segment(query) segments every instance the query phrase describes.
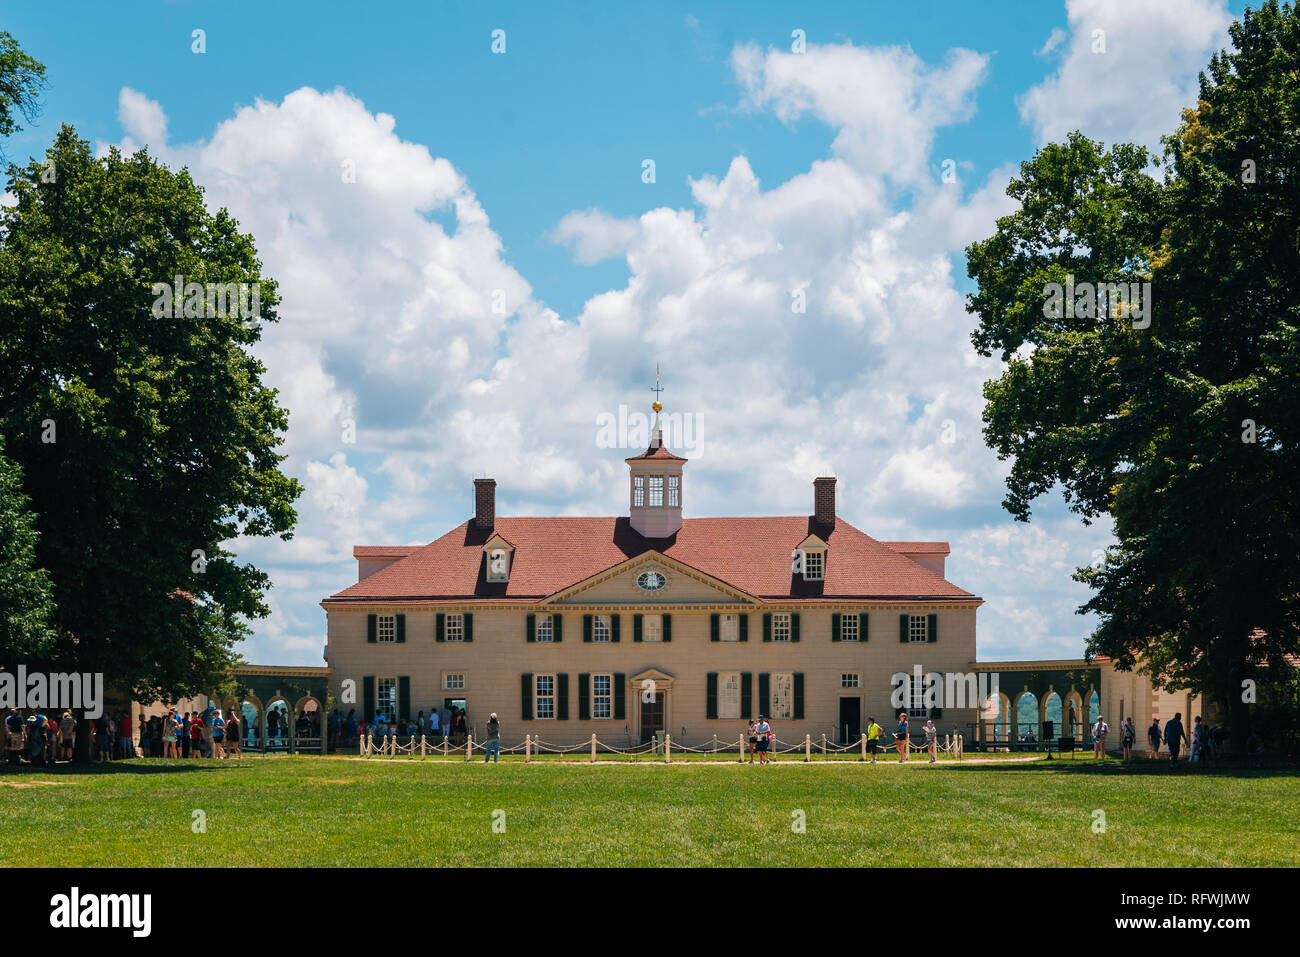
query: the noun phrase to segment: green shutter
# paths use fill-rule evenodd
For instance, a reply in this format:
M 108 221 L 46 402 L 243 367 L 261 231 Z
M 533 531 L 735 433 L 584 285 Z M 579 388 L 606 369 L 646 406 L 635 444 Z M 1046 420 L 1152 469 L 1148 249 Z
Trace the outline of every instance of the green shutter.
M 592 615 L 588 614 L 583 614 L 583 641 L 589 643 L 592 641 Z
M 468 642 L 472 642 L 473 638 L 473 615 L 470 613 L 463 613 L 463 641 Z
M 805 716 L 804 709 L 804 674 L 800 672 L 796 672 L 793 676 L 793 720 L 803 720 Z
M 753 684 L 751 672 L 743 672 L 741 676 L 741 717 L 747 720 L 753 716 L 752 702 Z
M 791 642 L 800 642 L 800 613 L 791 613 L 791 627 L 790 638 Z
M 377 643 L 377 614 L 367 614 L 367 643 Z
M 613 686 L 613 717 L 617 720 L 625 720 L 625 697 L 626 673 L 616 673 L 612 676 Z
M 445 642 L 445 613 L 436 613 L 435 638 L 436 642 Z
M 759 674 L 758 690 L 759 700 L 758 709 L 760 715 L 770 718 L 771 703 L 770 700 L 770 673 L 763 672 Z
M 841 617 L 840 613 L 833 613 L 831 617 L 831 623 L 832 641 L 837 642 L 841 640 L 841 633 L 840 629 Z
M 399 676 L 398 683 L 398 720 L 410 720 L 410 676 Z
M 663 642 L 671 642 L 672 632 L 671 625 L 672 623 L 670 614 L 664 614 L 662 617 L 662 626 L 661 633 Z
M 561 673 L 556 675 L 555 681 L 556 687 L 556 720 L 568 720 L 569 716 L 568 705 L 568 673 Z
M 620 637 L 621 615 L 615 614 L 610 615 L 611 633 L 611 641 L 616 643 L 620 641 Z
M 590 673 L 580 673 L 578 677 L 578 719 L 582 721 L 590 720 L 590 704 L 589 697 Z
M 552 615 L 552 624 L 553 642 L 558 643 L 562 641 L 562 626 L 563 616 L 557 613 Z
M 859 642 L 867 642 L 869 638 L 869 614 L 864 612 L 859 614 Z
M 364 676 L 363 681 L 363 710 L 362 721 L 368 725 L 373 722 L 376 702 L 376 680 L 374 676 Z
M 742 642 L 748 642 L 749 618 L 749 614 L 742 614 L 739 618 L 739 640 Z
M 929 643 L 937 643 L 937 614 L 930 614 L 928 618 L 927 639 Z
M 771 642 L 771 627 L 772 617 L 771 613 L 763 613 L 763 633 L 762 640 L 765 642 Z
M 533 719 L 533 673 L 523 673 L 521 676 L 521 720 L 529 721 Z
M 720 642 L 720 615 L 716 613 L 710 615 L 710 642 Z
M 718 677 L 717 673 L 709 672 L 706 679 L 706 718 L 711 720 L 718 718 Z
M 900 614 L 900 643 L 908 643 L 909 615 L 905 614 Z
M 526 617 L 526 641 L 531 643 L 535 642 L 536 624 L 534 613 L 528 613 Z
M 396 642 L 403 643 L 406 641 L 406 614 L 396 614 Z
M 632 617 L 634 618 L 633 642 L 642 642 L 643 638 L 643 614 L 636 614 Z

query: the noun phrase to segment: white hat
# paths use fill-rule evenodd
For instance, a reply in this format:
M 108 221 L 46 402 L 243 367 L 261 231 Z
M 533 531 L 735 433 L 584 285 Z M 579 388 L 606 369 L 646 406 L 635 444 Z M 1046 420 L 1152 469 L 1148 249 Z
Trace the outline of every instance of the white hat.
M 496 719 L 497 717 L 496 713 L 491 713 L 490 716 L 491 719 Z

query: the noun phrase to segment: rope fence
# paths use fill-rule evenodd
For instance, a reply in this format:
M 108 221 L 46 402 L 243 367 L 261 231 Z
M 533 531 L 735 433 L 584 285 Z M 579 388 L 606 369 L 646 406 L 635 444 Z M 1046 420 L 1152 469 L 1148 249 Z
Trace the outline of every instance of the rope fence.
M 620 747 L 601 741 L 595 733 L 586 741 L 568 746 L 555 745 L 529 734 L 518 744 L 506 747 L 498 740 L 478 744 L 470 733 L 463 744 L 451 745 L 447 737 L 436 743 L 424 736 L 407 735 L 404 744 L 397 735 L 381 735 L 377 741 L 372 733 L 359 739 L 359 756 L 363 758 L 407 756 L 424 760 L 431 757 L 444 759 L 463 754 L 466 761 L 473 759 L 476 750 L 487 759 L 489 749 L 501 754 L 523 754 L 525 762 L 531 762 L 534 756 L 587 753 L 592 764 L 598 760 L 598 755 L 622 755 L 637 761 L 643 756 L 661 757 L 664 763 L 671 763 L 672 752 L 711 756 L 726 755 L 725 760 L 743 763 L 757 755 L 785 755 L 802 752 L 804 762 L 812 762 L 814 754 L 826 757 L 857 752 L 857 761 L 875 760 L 865 733 L 856 742 L 838 745 L 829 742 L 824 733 L 817 742 L 808 733 L 802 742 L 786 742 L 774 737 L 766 751 L 751 750 L 743 732 L 736 741 L 723 744 L 716 735 L 712 741 L 693 746 L 674 742 L 671 735 L 639 744 Z M 964 742 L 961 733 L 933 741 L 936 758 L 940 754 L 955 760 L 964 759 Z M 929 753 L 930 743 L 918 744 L 908 738 L 899 760 L 913 753 Z M 897 752 L 900 742 L 889 739 L 875 739 L 879 753 Z

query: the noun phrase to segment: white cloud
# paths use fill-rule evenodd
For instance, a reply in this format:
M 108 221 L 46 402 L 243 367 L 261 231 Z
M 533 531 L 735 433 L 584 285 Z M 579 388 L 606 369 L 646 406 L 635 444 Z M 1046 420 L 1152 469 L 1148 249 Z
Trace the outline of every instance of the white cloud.
M 1196 104 L 1197 72 L 1205 67 L 1211 54 L 1227 44 L 1227 27 L 1231 19 L 1223 0 L 1067 0 L 1068 39 L 1056 28 L 1040 52 L 1060 59 L 1056 72 L 1018 98 L 1021 115 L 1033 128 L 1038 144 L 1060 140 L 1076 129 L 1108 143 L 1132 141 L 1158 149 L 1160 135 L 1173 131 L 1180 119 L 1180 109 Z M 1104 52 L 1095 52 L 1100 40 L 1104 41 Z

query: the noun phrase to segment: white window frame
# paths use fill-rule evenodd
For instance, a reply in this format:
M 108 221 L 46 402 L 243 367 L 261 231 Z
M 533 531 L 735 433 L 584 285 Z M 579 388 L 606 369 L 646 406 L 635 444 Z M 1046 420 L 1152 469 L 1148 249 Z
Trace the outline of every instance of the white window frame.
M 674 475 L 668 475 L 668 507 L 680 507 L 680 476 Z
M 608 720 L 613 718 L 613 690 L 614 677 L 612 673 L 592 673 L 591 678 L 591 714 L 593 720 Z M 603 694 L 597 690 L 603 678 L 606 689 Z
M 925 690 L 928 676 L 923 675 L 921 680 L 917 681 L 914 674 L 909 676 L 909 700 L 907 710 L 909 719 L 915 718 L 922 719 L 929 717 L 929 708 L 925 706 Z
M 650 475 L 648 485 L 648 507 L 663 507 L 664 503 L 664 476 L 660 475 Z
M 840 684 L 841 689 L 850 690 L 860 690 L 860 673 L 852 672 L 841 673 Z
M 464 642 L 464 613 L 447 613 L 444 622 L 444 640 L 447 642 Z
M 633 507 L 644 507 L 645 501 L 645 487 L 644 476 L 637 475 L 632 478 L 633 486 L 633 499 L 632 503 Z
M 860 639 L 859 629 L 860 625 L 860 620 L 857 614 L 841 614 L 840 619 L 840 630 L 839 641 L 856 642 Z
M 739 614 L 720 614 L 719 621 L 719 637 L 720 641 L 729 642 L 739 642 Z
M 555 673 L 539 673 L 534 675 L 534 718 L 541 720 L 552 720 L 556 718 L 557 699 L 556 690 L 557 682 Z M 545 709 L 548 713 L 543 713 Z
M 377 615 L 377 643 L 396 643 L 396 615 Z
M 805 549 L 804 554 L 804 581 L 819 581 L 824 580 L 825 564 L 825 551 L 821 549 Z
M 771 641 L 791 642 L 792 632 L 792 613 L 773 613 L 771 625 Z
M 662 629 L 663 619 L 662 615 L 654 614 L 646 614 L 642 616 L 642 638 L 643 642 L 662 642 Z
M 553 615 L 545 614 L 547 615 L 537 615 L 535 621 L 535 641 L 541 643 L 553 643 L 554 639 Z
M 793 673 L 783 672 L 775 672 L 770 674 L 770 682 L 769 693 L 772 714 L 766 716 L 773 720 L 793 720 L 793 710 L 794 678 Z M 778 687 L 784 684 L 784 688 Z
M 398 678 L 394 676 L 378 676 L 376 682 L 375 713 L 383 716 L 390 725 L 397 721 L 397 713 L 399 706 L 399 687 Z M 391 700 L 391 710 L 386 709 L 385 705 Z M 385 694 L 385 688 L 391 689 L 391 695 Z M 367 721 L 373 720 L 373 716 L 366 716 Z
M 720 672 L 717 677 L 717 713 L 719 719 L 739 719 L 741 715 L 741 700 L 742 678 L 740 672 Z
M 592 643 L 607 643 L 612 642 L 612 619 L 610 615 L 592 615 Z
M 922 643 L 928 641 L 928 616 L 923 615 L 909 615 L 909 624 L 908 635 L 909 643 Z
M 495 582 L 508 581 L 510 569 L 510 554 L 509 550 L 502 548 L 493 548 L 488 550 L 487 555 L 488 560 L 486 580 Z M 499 574 L 493 574 L 492 570 L 492 558 L 497 555 L 503 556 L 504 562 L 504 571 Z
M 451 691 L 462 691 L 466 689 L 466 676 L 464 672 L 449 672 L 444 674 L 444 690 Z

